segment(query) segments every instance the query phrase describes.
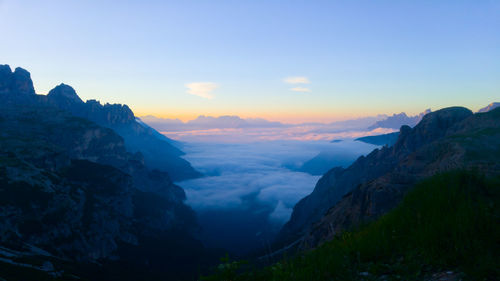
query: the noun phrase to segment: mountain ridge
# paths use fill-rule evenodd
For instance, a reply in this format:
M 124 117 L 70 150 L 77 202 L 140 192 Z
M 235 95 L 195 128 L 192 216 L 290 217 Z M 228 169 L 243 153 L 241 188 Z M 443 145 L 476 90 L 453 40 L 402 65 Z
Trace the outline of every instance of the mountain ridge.
M 24 83 L 9 83 L 4 79 L 0 81 L 0 200 L 0 273 L 9 265 L 29 268 L 56 278 L 71 280 L 80 278 L 94 280 L 156 280 L 166 278 L 195 278 L 197 270 L 209 263 L 211 253 L 195 238 L 199 229 L 193 210 L 185 204 L 186 196 L 182 188 L 173 183 L 168 173 L 148 167 L 141 152 L 129 152 L 125 139 L 114 130 L 73 113 L 81 107 L 86 112 L 86 103 L 80 100 L 70 86 L 63 85 L 51 92 L 51 97 L 39 96 L 29 90 L 30 81 L 28 72 L 21 72 Z M 111 110 L 104 115 L 111 124 L 134 124 L 136 118 L 122 105 L 110 105 Z M 102 111 L 106 105 L 94 104 Z M 8 79 L 12 79 L 14 73 L 10 72 Z M 73 112 L 66 110 L 65 106 L 71 107 Z M 60 101 L 60 107 L 53 105 Z
M 126 105 L 107 103 L 103 105 L 96 100 L 82 101 L 72 87 L 63 83 L 57 86 L 46 95 L 37 95 L 34 90 L 29 72 L 18 67 L 13 73 L 8 65 L 0 65 L 0 97 L 4 103 L 37 105 L 35 104 L 44 104 L 64 110 L 75 116 L 81 117 L 113 130 L 124 138 L 127 150 L 133 153 L 141 152 L 147 165 L 151 168 L 168 172 L 171 178 L 176 181 L 199 177 L 202 175 L 192 167 L 189 162 L 180 157 L 184 154 L 180 149 L 174 146 L 177 143 L 160 134 L 150 127 L 143 125 L 137 121 L 131 109 Z
M 444 109 L 425 115 L 421 122 L 412 129 L 408 126 L 401 127 L 398 139 L 394 146 L 377 149 L 365 157 L 361 157 L 347 168 L 335 168 L 326 173 L 318 182 L 313 192 L 295 205 L 290 221 L 283 227 L 276 244 L 281 245 L 293 242 L 297 239 L 304 239 L 308 245 L 317 245 L 325 233 L 333 233 L 329 223 L 320 223 L 320 227 L 314 224 L 322 219 L 326 212 L 335 206 L 341 206 L 338 210 L 344 210 L 344 217 L 336 215 L 339 220 L 332 222 L 335 233 L 349 225 L 354 224 L 356 220 L 342 221 L 340 217 L 345 218 L 350 216 L 346 213 L 349 208 L 347 203 L 338 203 L 339 201 L 347 202 L 343 197 L 362 186 L 380 179 L 381 183 L 392 179 L 383 177 L 392 171 L 413 157 L 424 159 L 430 155 L 438 155 L 444 159 L 449 159 L 450 162 L 442 161 L 443 169 L 452 168 L 458 160 L 454 158 L 462 154 L 454 154 L 456 150 L 450 150 L 449 154 L 441 155 L 434 151 L 419 152 L 416 157 L 415 152 L 423 150 L 424 146 L 444 138 L 449 130 L 456 124 L 469 124 L 469 130 L 489 124 L 493 128 L 498 125 L 491 121 L 481 124 L 477 121 L 469 121 L 476 117 L 469 109 L 457 107 Z M 396 202 L 404 189 L 399 190 L 395 187 L 387 188 L 392 196 L 386 195 L 387 201 Z M 400 186 L 408 186 L 415 181 L 415 177 L 393 175 L 400 180 Z M 358 205 L 350 207 L 356 211 L 369 202 L 361 203 L 357 201 Z M 486 114 L 493 119 L 498 118 L 497 110 Z M 361 194 L 349 197 L 358 200 L 366 197 Z M 429 169 L 438 169 L 439 165 L 435 166 L 425 166 Z M 411 163 L 407 169 L 423 161 Z M 383 213 L 382 209 L 377 209 L 376 213 Z M 310 229 L 319 229 L 323 231 L 315 232 Z M 341 212 L 336 210 L 335 215 Z M 418 165 L 412 169 L 417 169 Z

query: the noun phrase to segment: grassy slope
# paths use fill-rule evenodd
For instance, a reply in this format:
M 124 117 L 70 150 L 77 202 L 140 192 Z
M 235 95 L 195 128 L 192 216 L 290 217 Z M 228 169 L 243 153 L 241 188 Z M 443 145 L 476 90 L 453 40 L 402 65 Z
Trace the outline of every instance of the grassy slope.
M 435 176 L 416 185 L 397 208 L 376 221 L 349 232 L 345 232 L 333 240 L 299 257 L 287 259 L 263 269 L 254 269 L 239 262 L 227 262 L 221 264 L 214 275 L 201 279 L 207 280 L 403 280 L 422 280 L 434 272 L 449 270 L 463 272 L 467 280 L 500 280 L 499 244 L 500 230 L 499 218 L 500 178 L 487 180 L 471 172 L 452 172 Z

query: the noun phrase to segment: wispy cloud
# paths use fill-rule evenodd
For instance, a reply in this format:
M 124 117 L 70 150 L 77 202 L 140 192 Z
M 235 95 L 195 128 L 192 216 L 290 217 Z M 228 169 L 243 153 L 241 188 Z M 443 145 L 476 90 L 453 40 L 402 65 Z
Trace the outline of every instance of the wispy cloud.
M 289 89 L 292 91 L 299 92 L 311 92 L 311 89 L 303 87 L 297 87 Z
M 212 94 L 213 90 L 214 90 L 219 86 L 215 83 L 211 82 L 195 82 L 186 84 L 184 85 L 187 89 L 187 93 L 208 99 L 212 99 L 214 97 Z
M 292 84 L 310 84 L 310 82 L 308 78 L 306 77 L 296 76 L 298 77 L 288 77 L 283 80 L 285 83 Z

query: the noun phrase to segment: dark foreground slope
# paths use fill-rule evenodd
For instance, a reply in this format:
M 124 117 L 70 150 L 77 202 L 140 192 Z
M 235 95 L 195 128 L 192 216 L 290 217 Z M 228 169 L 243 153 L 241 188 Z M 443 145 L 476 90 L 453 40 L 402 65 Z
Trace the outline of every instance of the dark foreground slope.
M 365 157 L 361 157 L 348 168 L 334 168 L 322 177 L 311 194 L 303 199 L 295 206 L 290 220 L 282 230 L 279 241 L 282 245 L 296 241 L 306 248 L 313 247 L 330 238 L 340 231 L 360 222 L 376 218 L 397 205 L 407 190 L 418 181 L 437 173 L 457 169 L 477 169 L 486 174 L 494 174 L 500 171 L 500 109 L 485 113 L 475 114 L 464 108 L 455 107 L 444 109 L 425 115 L 420 123 L 413 128 L 402 126 L 397 142 L 394 146 L 375 150 Z
M 10 78 L 0 77 L 0 137 L 0 280 L 49 280 L 56 278 L 63 280 L 82 278 L 86 280 L 171 280 L 195 278 L 211 258 L 198 240 L 193 238 L 198 228 L 193 211 L 185 203 L 185 192 L 173 183 L 167 173 L 149 168 L 140 153 L 130 153 L 122 137 L 112 130 L 47 103 L 40 102 L 41 97 L 34 93 L 29 73 L 19 69 L 13 74 L 9 72 Z
M 323 280 L 500 280 L 500 246 L 497 241 L 500 236 L 500 227 L 498 223 L 500 198 L 500 177 L 486 179 L 473 172 L 456 171 L 437 175 L 418 183 L 404 198 L 397 207 L 374 222 L 345 231 L 317 248 L 291 259 L 284 259 L 266 268 L 255 270 L 240 262 L 226 263 L 218 267 L 216 273 L 204 280 L 302 280 L 306 281 Z
M 91 122 L 48 107 L 4 108 L 0 108 L 0 261 L 12 264 L 18 263 L 41 264 L 49 260 L 48 272 L 57 276 L 67 263 L 75 267 L 72 273 L 94 280 L 115 280 L 122 272 L 129 280 L 148 279 L 148 274 L 170 278 L 196 275 L 196 270 L 206 262 L 202 245 L 191 237 L 197 227 L 193 211 L 184 204 L 185 195 L 183 190 L 171 182 L 167 174 L 147 169 L 141 157 L 127 152 L 122 138 L 109 129 L 101 127 Z

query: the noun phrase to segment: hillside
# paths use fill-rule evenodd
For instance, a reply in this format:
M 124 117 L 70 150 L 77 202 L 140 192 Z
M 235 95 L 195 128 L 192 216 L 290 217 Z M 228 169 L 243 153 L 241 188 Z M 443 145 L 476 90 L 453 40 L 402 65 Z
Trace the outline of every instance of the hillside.
M 487 174 L 495 174 L 500 170 L 498 158 L 499 153 L 500 110 L 494 110 L 488 113 L 475 114 L 464 108 L 454 107 L 444 109 L 425 115 L 421 122 L 413 128 L 403 126 L 395 146 L 377 149 L 365 157 L 361 157 L 347 168 L 335 168 L 325 174 L 318 182 L 313 192 L 298 203 L 294 208 L 290 221 L 282 228 L 276 247 L 300 242 L 303 248 L 313 247 L 333 236 L 338 232 L 360 222 L 375 218 L 395 207 L 407 190 L 418 181 L 437 173 L 455 169 L 471 169 L 476 168 Z
M 500 279 L 499 248 L 498 240 L 500 229 L 498 222 L 500 198 L 500 177 L 487 179 L 472 172 L 457 171 L 436 175 L 416 184 L 397 207 L 374 222 L 352 228 L 337 235 L 317 248 L 292 258 L 284 258 L 278 262 L 261 269 L 256 269 L 243 262 L 225 260 L 217 268 L 214 274 L 201 280 L 210 280 L 292 280 L 296 281 L 333 280 L 424 280 L 428 281 L 447 280 L 496 280 Z

